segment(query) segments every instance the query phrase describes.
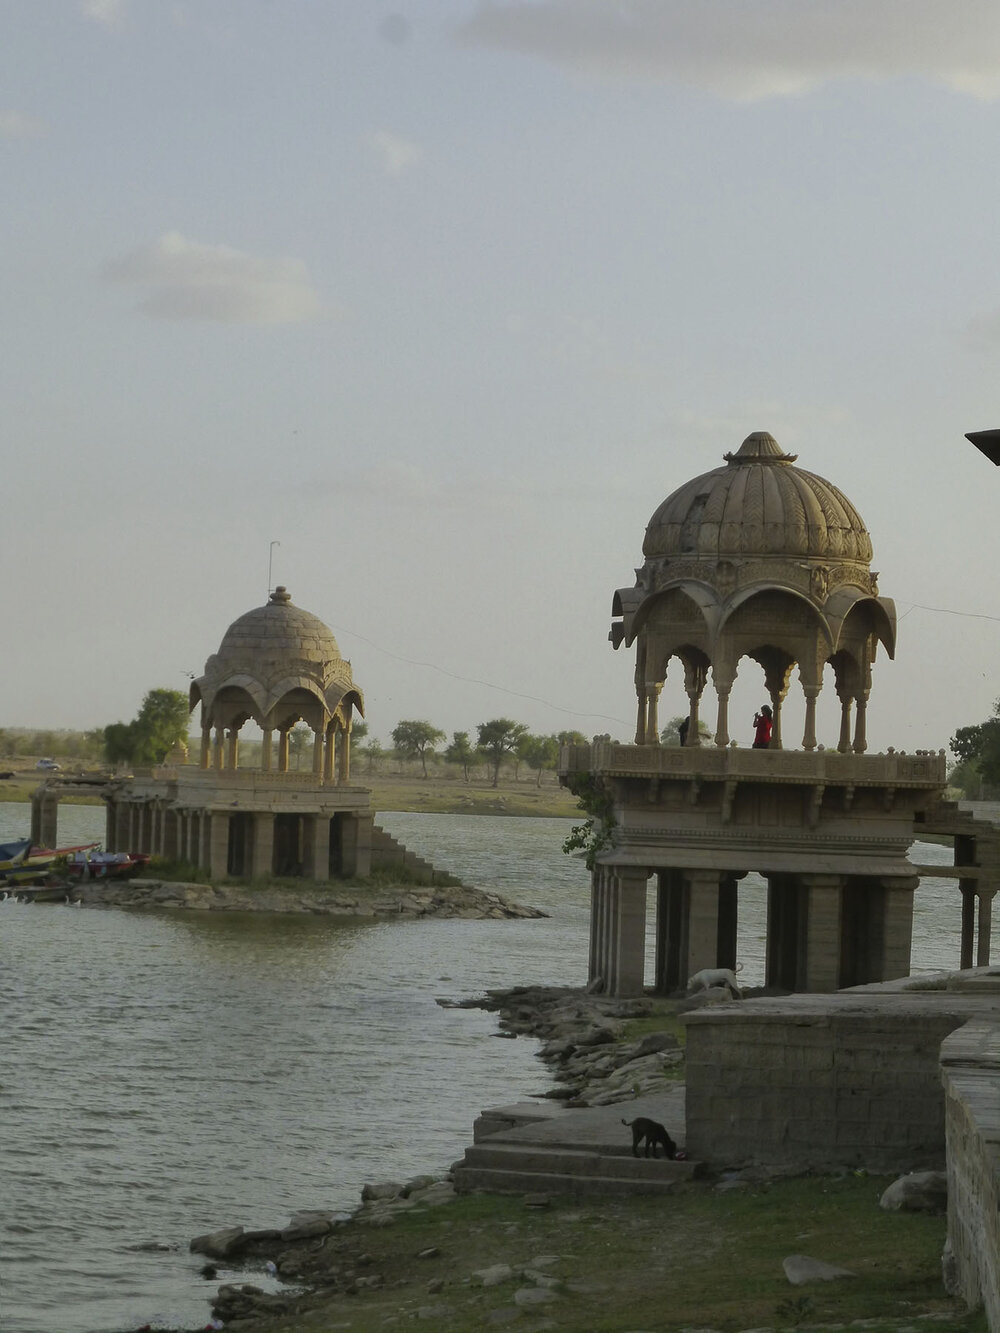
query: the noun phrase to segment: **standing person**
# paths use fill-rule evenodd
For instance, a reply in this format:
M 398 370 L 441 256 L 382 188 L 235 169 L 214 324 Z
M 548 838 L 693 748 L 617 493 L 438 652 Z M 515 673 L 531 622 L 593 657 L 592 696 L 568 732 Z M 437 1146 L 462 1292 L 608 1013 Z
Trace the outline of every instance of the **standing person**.
M 769 748 L 773 724 L 771 706 L 764 704 L 759 712 L 754 715 L 753 723 L 755 731 L 753 748 Z

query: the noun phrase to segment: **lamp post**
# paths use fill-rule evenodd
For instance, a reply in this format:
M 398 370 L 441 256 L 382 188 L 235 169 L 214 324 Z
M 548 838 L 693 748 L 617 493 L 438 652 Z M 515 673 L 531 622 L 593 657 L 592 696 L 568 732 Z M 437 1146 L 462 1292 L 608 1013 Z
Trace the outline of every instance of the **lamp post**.
M 971 442 L 995 465 L 1000 466 L 1000 429 L 989 430 L 966 433 L 965 437 Z

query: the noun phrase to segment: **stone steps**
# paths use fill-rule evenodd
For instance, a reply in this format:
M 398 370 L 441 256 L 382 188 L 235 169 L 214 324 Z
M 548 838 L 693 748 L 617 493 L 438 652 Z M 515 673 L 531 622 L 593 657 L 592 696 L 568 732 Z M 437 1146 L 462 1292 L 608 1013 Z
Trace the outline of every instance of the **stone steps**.
M 633 1157 L 630 1151 L 612 1147 L 580 1148 L 572 1145 L 501 1142 L 494 1140 L 475 1144 L 466 1150 L 464 1158 L 452 1168 L 452 1178 L 457 1192 L 464 1193 L 481 1190 L 503 1193 L 542 1192 L 597 1195 L 610 1193 L 619 1195 L 666 1193 L 700 1173 L 700 1163 L 657 1158 Z

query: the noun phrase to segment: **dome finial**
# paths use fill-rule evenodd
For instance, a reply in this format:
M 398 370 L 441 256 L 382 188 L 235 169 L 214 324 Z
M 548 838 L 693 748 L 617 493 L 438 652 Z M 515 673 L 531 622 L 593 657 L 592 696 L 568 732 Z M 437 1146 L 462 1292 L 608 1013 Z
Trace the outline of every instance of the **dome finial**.
M 274 605 L 288 605 L 291 601 L 291 597 L 284 585 L 278 585 L 269 597 L 269 604 Z
M 798 455 L 786 454 L 773 436 L 767 431 L 757 431 L 747 436 L 736 453 L 727 453 L 722 456 L 730 465 L 751 462 L 755 463 L 778 462 L 794 462 Z

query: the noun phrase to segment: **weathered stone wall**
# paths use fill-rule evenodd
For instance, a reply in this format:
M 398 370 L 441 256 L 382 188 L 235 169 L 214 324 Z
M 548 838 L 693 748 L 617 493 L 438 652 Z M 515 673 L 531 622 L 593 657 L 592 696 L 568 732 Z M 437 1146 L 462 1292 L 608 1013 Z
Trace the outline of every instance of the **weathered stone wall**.
M 972 1307 L 984 1304 L 990 1329 L 1000 1328 L 1000 1022 L 973 1021 L 952 1033 L 942 1044 L 941 1061 L 947 1140 L 949 1273 L 956 1293 Z
M 944 1038 L 981 1009 L 996 1010 L 992 1001 L 947 993 L 863 995 L 841 992 L 832 996 L 801 995 L 720 1005 L 687 1016 L 687 1147 L 690 1154 L 716 1167 L 752 1163 L 797 1170 L 861 1167 L 882 1172 L 944 1167 L 945 1158 L 944 1096 L 940 1080 L 939 1051 Z

